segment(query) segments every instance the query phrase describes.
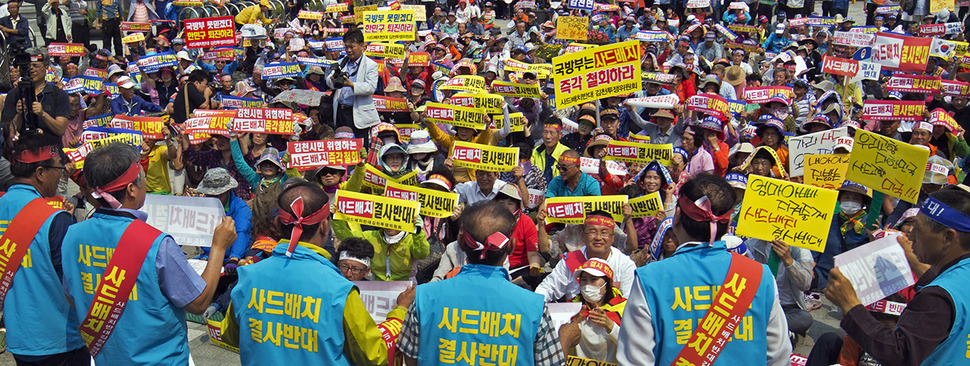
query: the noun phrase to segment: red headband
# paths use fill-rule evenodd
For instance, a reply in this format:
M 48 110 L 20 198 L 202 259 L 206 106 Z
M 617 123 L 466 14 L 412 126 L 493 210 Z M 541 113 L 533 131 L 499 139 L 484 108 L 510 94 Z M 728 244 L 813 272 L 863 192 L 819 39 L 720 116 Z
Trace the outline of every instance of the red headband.
M 108 183 L 103 187 L 95 187 L 94 192 L 91 193 L 94 198 L 103 198 L 114 209 L 120 208 L 121 203 L 108 193 L 123 189 L 136 180 L 141 171 L 141 167 L 138 161 L 134 161 L 130 167 L 120 176 L 114 180 Z
M 280 222 L 286 225 L 294 225 L 291 235 L 289 245 L 286 252 L 287 257 L 291 256 L 303 232 L 303 225 L 313 225 L 322 222 L 329 214 L 329 207 L 325 205 L 315 212 L 303 218 L 304 203 L 302 197 L 297 197 L 290 205 L 293 215 L 283 210 L 279 211 Z
M 451 184 L 447 178 L 440 174 L 432 174 L 427 180 L 427 181 L 434 180 L 439 180 L 446 186 L 449 191 L 453 188 Z
M 509 238 L 500 232 L 496 232 L 488 237 L 485 241 L 485 243 L 478 242 L 471 234 L 466 231 L 462 231 L 462 234 L 465 239 L 467 245 L 472 248 L 473 251 L 481 251 L 480 258 L 483 259 L 486 257 L 488 251 L 494 251 L 501 250 L 509 242 Z
M 615 227 L 615 222 L 612 218 L 596 215 L 587 215 L 584 221 L 584 225 L 589 225 L 605 227 L 611 229 Z
M 561 125 L 555 124 L 549 124 L 542 126 L 545 128 L 551 128 L 557 130 L 562 130 L 563 127 Z
M 29 150 L 24 150 L 14 159 L 22 163 L 29 164 L 43 161 L 51 159 L 58 155 L 57 152 L 57 147 L 54 145 L 40 147 L 37 151 Z
M 710 243 L 714 242 L 717 232 L 716 227 L 717 223 L 729 223 L 733 210 L 730 210 L 718 216 L 714 215 L 711 208 L 711 204 L 709 199 L 706 195 L 695 201 L 691 201 L 686 195 L 681 195 L 678 200 L 679 207 L 688 217 L 694 220 L 704 222 L 710 222 L 710 228 L 711 232 Z
M 571 163 L 569 164 L 579 165 L 580 163 L 580 158 L 576 157 L 566 156 L 560 156 L 559 161 L 560 162 Z

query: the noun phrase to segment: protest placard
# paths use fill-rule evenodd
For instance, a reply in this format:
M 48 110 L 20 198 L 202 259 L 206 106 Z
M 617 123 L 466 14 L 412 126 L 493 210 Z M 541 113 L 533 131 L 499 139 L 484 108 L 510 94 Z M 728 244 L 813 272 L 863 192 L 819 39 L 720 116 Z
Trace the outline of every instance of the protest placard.
M 806 155 L 804 160 L 805 164 L 804 178 L 805 184 L 822 188 L 838 190 L 845 179 L 849 161 L 849 154 L 815 154 L 813 155 Z
M 794 94 L 791 87 L 781 86 L 768 86 L 764 87 L 745 88 L 743 98 L 748 103 L 762 104 L 767 102 L 776 94 L 780 93 L 785 95 L 790 99 Z
M 379 324 L 385 320 L 388 313 L 396 307 L 397 303 L 397 297 L 412 284 L 407 281 L 357 281 L 353 283 L 358 288 L 362 302 L 369 315 L 373 318 L 375 323 Z
M 821 154 L 832 154 L 836 145 L 840 137 L 849 137 L 847 126 L 840 128 L 818 132 L 795 137 L 788 138 L 790 176 L 793 177 L 803 176 L 804 170 L 804 158 L 806 155 Z
M 879 80 L 881 69 L 881 65 L 870 62 L 861 61 L 857 61 L 859 68 L 856 74 L 850 79 L 850 83 L 860 82 L 863 80 Z
M 942 9 L 946 8 L 952 12 L 958 10 L 955 6 L 955 0 L 929 0 L 929 8 L 930 14 L 938 14 Z
M 859 70 L 859 61 L 840 58 L 836 57 L 824 56 L 823 61 L 822 72 L 830 74 L 849 76 L 855 76 Z
M 47 47 L 50 56 L 67 56 L 78 57 L 87 55 L 87 50 L 83 44 L 73 43 L 50 43 Z
M 86 129 L 90 127 L 99 127 L 109 128 L 113 127 L 109 125 L 111 120 L 114 118 L 114 115 L 110 113 L 90 117 L 82 123 L 83 128 Z
M 957 134 L 959 127 L 958 123 L 956 121 L 948 112 L 941 108 L 937 108 L 930 112 L 930 117 L 928 121 L 931 124 L 935 126 L 938 125 L 943 126 L 952 134 Z
M 374 57 L 389 58 L 403 58 L 405 55 L 405 49 L 404 45 L 389 43 L 370 43 L 365 50 L 365 55 Z
M 425 6 L 420 4 L 402 4 L 400 10 L 409 11 L 414 11 L 414 20 L 417 22 L 423 22 L 427 21 L 427 15 Z
M 364 12 L 363 22 L 364 26 L 363 32 L 366 41 L 415 41 L 415 28 L 414 11 L 408 10 L 397 10 L 395 11 L 372 11 Z
M 588 157 L 580 157 L 580 167 L 582 172 L 589 174 L 599 174 L 600 164 L 605 163 L 608 172 L 613 175 L 624 176 L 629 174 L 628 170 L 624 163 L 615 161 L 607 160 L 602 161 L 599 159 Z
M 909 72 L 924 72 L 929 60 L 929 49 L 933 38 L 927 38 L 911 37 L 890 33 L 879 32 L 876 37 L 872 47 L 872 57 L 871 62 L 881 64 L 885 70 L 889 70 Z
M 589 49 L 597 47 L 596 46 L 596 45 L 577 43 L 572 43 L 565 47 L 564 54 L 569 54 Z
M 419 202 L 361 193 L 344 190 L 338 190 L 336 196 L 336 202 L 338 209 L 334 216 L 334 220 L 342 220 L 359 224 L 391 229 L 414 233 L 414 221 L 419 212 Z
M 603 159 L 633 163 L 647 164 L 655 160 L 665 166 L 669 166 L 672 153 L 672 144 L 647 144 L 625 141 L 611 140 L 607 146 L 607 156 Z
M 432 102 L 427 102 L 425 111 L 426 119 L 431 122 L 449 124 L 458 127 L 472 128 L 478 130 L 483 130 L 487 127 L 486 114 L 479 109 Z
M 872 100 L 864 101 L 862 119 L 867 121 L 872 120 L 876 121 L 887 120 L 892 120 L 913 121 L 922 120 L 925 109 L 925 102 L 919 101 Z
M 119 97 L 120 95 L 120 90 L 117 83 L 104 83 L 103 85 L 105 90 L 109 93 L 109 99 L 114 99 Z
M 556 27 L 556 38 L 563 40 L 571 40 L 586 41 L 588 37 L 589 17 L 581 16 L 561 16 L 557 18 Z
M 617 366 L 617 363 L 606 362 L 602 360 L 583 358 L 576 356 L 572 355 L 568 355 L 566 361 L 564 365 L 567 366 Z
M 137 63 L 139 68 L 146 73 L 158 72 L 161 68 L 168 67 L 174 67 L 178 65 L 178 60 L 175 54 L 171 52 L 164 53 L 160 53 L 139 57 Z
M 369 164 L 365 164 L 364 182 L 363 183 L 364 187 L 366 187 L 376 191 L 383 191 L 388 181 L 400 183 L 406 185 L 418 185 L 418 175 L 416 170 L 397 178 L 393 178 L 382 172 L 380 168 L 375 167 Z
M 711 0 L 687 0 L 686 8 L 706 8 L 711 6 Z
M 137 33 L 129 35 L 128 35 L 122 38 L 122 43 L 124 44 L 135 43 L 141 42 L 145 40 L 145 36 L 144 33 Z
M 293 120 L 293 111 L 286 108 L 241 108 L 235 112 L 235 116 L 239 118 L 250 119 L 261 119 L 284 120 Z
M 637 218 L 652 217 L 656 216 L 659 212 L 664 210 L 664 204 L 659 191 L 628 200 L 631 206 L 633 211 L 632 217 Z
M 661 31 L 644 30 L 637 32 L 635 38 L 640 41 L 647 42 L 666 42 L 670 41 L 670 34 L 665 31 Z
M 634 98 L 629 98 L 625 100 L 625 103 L 633 106 L 645 108 L 650 108 L 671 109 L 680 102 L 680 98 L 675 94 L 666 94 L 668 95 L 663 95 Z
M 120 27 L 121 32 L 136 32 L 147 33 L 151 31 L 151 22 L 121 22 Z
M 334 139 L 330 140 L 302 141 L 292 141 L 288 142 L 288 150 L 290 153 L 290 160 L 287 168 L 295 168 L 300 171 L 304 171 L 323 166 L 343 166 L 356 165 L 362 161 L 360 151 L 363 145 L 363 139 Z
M 161 117 L 132 116 L 120 115 L 116 115 L 105 124 L 100 127 L 132 130 L 141 132 L 143 139 L 163 139 L 163 131 L 166 127 Z
M 375 95 L 373 96 L 374 104 L 378 112 L 409 112 L 408 102 L 405 98 L 396 98 L 384 96 Z
M 492 92 L 495 94 L 507 97 L 532 98 L 541 98 L 540 88 L 538 84 L 529 84 L 508 82 L 496 80 L 492 84 Z
M 302 70 L 298 62 L 278 62 L 276 63 L 269 63 L 264 66 L 261 77 L 266 80 L 274 80 L 284 78 L 298 78 L 302 76 Z
M 335 4 L 330 4 L 326 6 L 325 11 L 328 13 L 336 13 L 345 12 L 349 11 L 349 5 L 346 3 L 339 3 Z
M 729 116 L 729 104 L 724 98 L 716 94 L 708 93 L 694 95 L 689 98 L 686 105 L 686 109 L 713 115 L 722 118 Z
M 841 31 L 835 31 L 832 38 L 832 44 L 854 47 L 869 47 L 874 42 L 876 35 L 861 32 Z
M 595 48 L 553 58 L 553 74 L 557 107 L 563 108 L 579 104 L 588 101 L 642 90 L 640 63 L 640 48 L 639 41 L 627 41 L 614 44 L 600 46 Z
M 892 14 L 899 13 L 901 10 L 901 5 L 897 4 L 895 5 L 886 5 L 878 6 L 876 9 L 876 14 L 882 15 L 883 14 Z
M 222 61 L 230 61 L 235 60 L 236 56 L 235 54 L 235 50 L 231 48 L 219 48 L 221 49 L 216 49 L 205 52 L 203 56 L 203 60 Z
M 186 19 L 184 22 L 184 36 L 187 48 L 196 48 L 226 46 L 236 45 L 234 21 L 233 17 L 228 17 L 205 18 L 199 19 Z
M 183 125 L 187 133 L 199 133 L 216 134 L 228 136 L 229 132 L 228 127 L 229 122 L 235 118 L 231 117 L 215 116 L 217 117 L 198 117 L 187 119 Z
M 527 121 L 526 117 L 520 112 L 508 114 L 511 121 L 510 132 L 522 132 Z M 493 123 L 492 130 L 500 130 L 504 128 L 505 120 L 503 114 L 499 114 L 492 117 L 493 119 Z
M 893 75 L 883 88 L 887 91 L 897 91 L 902 93 L 906 93 L 910 92 L 914 93 L 935 94 L 940 94 L 942 85 L 940 77 L 924 75 L 906 75 L 897 73 Z
M 140 131 L 117 128 L 94 127 L 90 127 L 85 129 L 78 138 L 79 142 L 83 144 L 89 141 L 110 138 L 108 137 L 120 136 L 124 137 L 126 141 L 130 141 L 132 142 L 136 141 L 140 143 L 142 140 L 142 136 Z
M 263 105 L 263 100 L 259 98 L 255 98 L 237 97 L 229 95 L 224 95 L 219 98 L 225 109 L 230 109 L 230 110 L 242 108 L 257 108 Z
M 444 218 L 452 216 L 458 203 L 458 193 L 447 192 L 410 185 L 405 185 L 393 182 L 387 182 L 384 193 L 385 196 L 418 202 L 421 204 L 420 209 L 420 214 L 424 216 L 440 218 Z
M 811 26 L 822 27 L 832 27 L 836 26 L 835 17 L 810 16 L 806 21 L 805 25 Z
M 834 264 L 852 285 L 860 302 L 867 306 L 914 284 L 915 280 L 903 249 L 897 241 L 896 236 L 887 236 L 838 255 L 834 256 Z
M 921 187 L 926 165 L 929 157 L 929 150 L 863 130 L 857 128 L 846 179 L 912 203 L 916 203 Z
M 923 37 L 929 37 L 942 35 L 946 33 L 946 28 L 944 24 L 926 24 L 918 26 L 918 34 Z
M 493 146 L 460 141 L 455 141 L 450 158 L 452 158 L 455 165 L 462 166 L 467 168 L 499 172 L 511 171 L 514 167 L 518 165 L 518 157 L 519 149 L 514 147 L 497 147 Z
M 162 195 L 146 195 L 144 204 L 139 210 L 148 214 L 147 224 L 173 237 L 179 245 L 210 247 L 215 229 L 222 221 L 225 216 L 225 208 L 218 198 Z
M 504 100 L 501 96 L 493 94 L 479 93 L 458 93 L 449 98 L 452 105 L 482 109 L 489 114 L 497 114 L 502 113 L 502 104 Z
M 745 236 L 770 241 L 776 239 L 782 240 L 792 246 L 800 247 L 823 253 L 827 239 L 825 230 L 820 233 L 819 228 L 826 228 L 830 227 L 838 192 L 811 186 L 755 175 L 749 175 L 736 231 L 739 236 Z
M 413 52 L 409 54 L 408 61 L 408 67 L 417 66 L 425 67 L 430 66 L 430 60 L 431 58 L 429 52 Z
M 531 72 L 536 74 L 539 79 L 547 78 L 552 72 L 552 64 L 530 64 L 511 59 L 507 59 L 504 68 L 506 71 L 527 72 Z
M 235 118 L 232 125 L 232 131 L 238 133 L 257 133 L 264 134 L 287 135 L 294 135 L 294 121 L 291 119 L 270 119 L 248 118 Z M 251 108 L 243 108 L 238 110 L 253 109 Z
M 450 79 L 441 86 L 440 89 L 445 90 L 455 90 L 479 93 L 486 93 L 487 85 L 483 77 L 474 75 L 460 75 Z
M 585 218 L 585 214 L 594 211 L 601 210 L 611 214 L 614 220 L 622 222 L 623 218 L 622 210 L 622 206 L 628 202 L 628 196 L 622 195 L 609 195 L 607 196 L 586 196 L 564 197 L 555 197 L 547 198 L 545 202 L 547 213 L 547 222 L 551 223 L 556 222 L 571 224 L 582 224 Z
M 571 9 L 580 9 L 585 10 L 592 11 L 595 5 L 596 5 L 595 0 L 568 0 L 567 6 Z
M 298 14 L 298 19 L 314 20 L 319 20 L 323 19 L 323 16 L 324 12 L 305 10 L 300 10 Z

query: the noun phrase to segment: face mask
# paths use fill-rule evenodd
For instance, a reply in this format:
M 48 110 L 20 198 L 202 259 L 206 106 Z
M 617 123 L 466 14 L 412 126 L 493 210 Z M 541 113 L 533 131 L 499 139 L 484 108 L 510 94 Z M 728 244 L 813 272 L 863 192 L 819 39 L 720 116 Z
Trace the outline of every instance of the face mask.
M 783 107 L 779 108 L 776 108 L 772 109 L 772 115 L 773 115 L 778 118 L 783 120 L 787 118 L 788 117 L 790 113 L 788 109 Z
M 601 301 L 605 294 L 601 294 L 600 291 L 606 284 L 601 285 L 603 286 L 587 285 L 581 287 L 581 292 L 585 299 L 590 302 L 597 302 Z
M 853 215 L 859 212 L 862 208 L 862 203 L 854 201 L 845 201 L 840 203 L 840 207 L 842 212 L 848 215 Z
M 397 234 L 392 236 L 391 236 L 384 232 L 383 235 L 384 240 L 389 244 L 395 244 L 401 241 L 407 232 L 402 231 Z

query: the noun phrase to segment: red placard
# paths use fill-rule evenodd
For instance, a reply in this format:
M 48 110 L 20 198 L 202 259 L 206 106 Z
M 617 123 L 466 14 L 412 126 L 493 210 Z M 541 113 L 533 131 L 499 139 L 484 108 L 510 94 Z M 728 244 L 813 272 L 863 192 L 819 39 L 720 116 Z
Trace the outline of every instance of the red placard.
M 66 56 L 79 57 L 87 55 L 87 50 L 83 44 L 71 43 L 52 43 L 48 45 L 48 52 L 50 56 Z
M 301 171 L 309 170 L 319 166 L 350 165 L 355 165 L 361 162 L 360 151 L 363 145 L 363 139 L 335 139 L 333 140 L 301 141 L 288 143 L 288 150 L 290 153 L 290 160 L 287 168 L 295 168 Z
M 891 101 L 867 100 L 863 107 L 863 120 L 898 120 L 915 121 L 922 120 L 925 109 L 925 102 L 921 101 Z
M 872 62 L 883 65 L 883 71 L 891 70 L 896 71 L 924 73 L 929 59 L 929 53 L 931 46 L 932 38 L 918 37 L 911 37 L 890 33 L 879 32 L 872 47 Z
M 781 86 L 769 86 L 765 87 L 746 88 L 744 92 L 744 100 L 749 103 L 756 103 L 760 104 L 768 102 L 773 95 L 780 93 L 784 94 L 789 98 L 791 98 L 793 94 L 791 87 Z
M 426 67 L 430 65 L 430 56 L 428 52 L 414 52 L 410 53 L 408 61 L 408 66 L 419 66 Z
M 941 35 L 945 34 L 946 30 L 945 24 L 929 24 L 927 25 L 920 25 L 918 29 L 918 33 L 923 37 L 928 36 L 934 36 Z
M 851 77 L 856 75 L 859 70 L 859 63 L 858 61 L 835 57 L 824 56 L 823 63 L 822 72 L 828 74 L 842 75 Z
M 217 49 L 205 52 L 202 59 L 207 60 L 231 61 L 235 60 L 235 50 L 231 48 L 224 48 L 222 49 Z
M 946 80 L 941 80 L 941 88 L 942 94 L 946 95 L 955 96 L 965 96 L 970 97 L 970 83 L 956 81 Z
M 378 112 L 408 112 L 409 110 L 407 100 L 403 98 L 395 98 L 383 96 L 378 96 L 376 94 L 373 98 L 374 104 Z
M 686 107 L 689 110 L 697 111 L 723 118 L 727 116 L 729 112 L 729 103 L 722 97 L 715 94 L 706 93 L 693 96 L 689 98 Z
M 236 44 L 235 35 L 234 21 L 233 17 L 218 17 L 216 18 L 190 19 L 184 20 L 184 26 L 186 47 L 191 48 L 213 47 L 220 46 L 231 46 Z

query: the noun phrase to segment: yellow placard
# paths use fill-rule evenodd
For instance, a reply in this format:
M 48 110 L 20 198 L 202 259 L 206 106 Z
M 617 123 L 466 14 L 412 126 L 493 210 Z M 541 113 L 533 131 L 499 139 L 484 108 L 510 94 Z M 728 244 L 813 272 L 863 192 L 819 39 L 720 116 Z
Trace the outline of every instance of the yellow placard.
M 555 84 L 555 91 L 557 108 L 563 108 L 606 97 L 630 93 L 642 89 L 642 75 L 640 65 L 640 56 L 641 52 L 639 41 L 634 40 L 620 43 L 601 46 L 553 58 L 553 77 Z
M 365 41 L 396 41 L 400 40 L 409 41 L 414 41 L 416 36 L 415 31 L 415 20 L 414 11 L 410 10 L 398 10 L 394 11 L 370 11 L 364 12 L 363 22 L 364 26 L 363 30 Z
M 366 6 L 355 6 L 353 13 L 353 23 L 359 24 L 363 23 L 364 13 L 371 11 L 377 11 L 378 7 L 377 5 L 368 5 Z
M 444 90 L 455 90 L 479 93 L 485 93 L 487 85 L 485 80 L 482 76 L 468 75 L 460 75 L 452 78 L 445 82 L 439 89 Z
M 547 214 L 546 221 L 550 223 L 560 222 L 570 224 L 582 224 L 585 218 L 585 214 L 600 210 L 610 213 L 615 221 L 623 221 L 622 206 L 628 202 L 628 196 L 624 195 L 609 195 L 607 196 L 591 196 L 557 197 L 547 198 L 545 202 Z
M 884 193 L 915 204 L 920 191 L 925 170 L 929 155 L 929 150 L 863 130 L 857 128 L 855 136 L 846 179 Z
M 519 149 L 514 147 L 499 147 L 460 141 L 455 141 L 452 151 L 451 157 L 456 165 L 472 169 L 500 172 L 512 171 L 514 167 L 518 165 L 518 157 Z
M 505 65 L 504 69 L 507 71 L 522 72 L 531 72 L 536 74 L 538 78 L 543 79 L 547 78 L 552 72 L 552 64 L 528 64 L 512 59 L 505 60 Z
M 481 109 L 457 106 L 441 103 L 427 102 L 425 112 L 425 119 L 432 122 L 437 123 L 449 124 L 453 126 L 469 128 L 477 130 L 483 130 L 487 127 L 486 115 Z
M 135 43 L 140 42 L 145 40 L 145 38 L 144 33 L 136 33 L 125 37 L 123 37 L 122 42 L 126 44 L 131 43 Z
M 572 40 L 585 41 L 588 39 L 589 17 L 561 16 L 557 18 L 556 27 L 556 38 L 563 40 Z
M 629 200 L 629 204 L 631 205 L 633 212 L 632 217 L 636 218 L 651 217 L 656 216 L 659 212 L 664 210 L 664 204 L 659 191 Z
M 338 190 L 336 194 L 336 202 L 338 210 L 334 215 L 334 219 L 360 224 L 414 233 L 414 221 L 419 212 L 419 202 L 401 199 L 367 194 L 343 190 Z
M 607 156 L 603 159 L 633 163 L 647 164 L 655 160 L 665 166 L 670 166 L 670 160 L 673 153 L 672 148 L 672 144 L 651 144 L 635 142 L 613 140 L 608 143 L 607 150 Z
M 404 45 L 389 43 L 373 43 L 368 45 L 365 51 L 365 55 L 374 57 L 389 58 L 403 58 L 405 54 L 405 49 Z M 379 63 L 379 65 L 383 63 Z
M 782 240 L 790 245 L 818 252 L 823 252 L 826 244 L 827 232 L 834 214 L 834 208 L 838 195 L 838 191 L 785 181 L 751 174 L 748 178 L 748 184 L 745 193 L 736 231 L 739 236 L 746 236 L 769 241 L 776 239 Z
M 617 363 L 613 363 L 602 361 L 592 359 L 582 358 L 575 356 L 569 355 L 566 361 L 565 366 L 617 366 Z
M 388 182 L 384 192 L 385 197 L 389 197 L 418 202 L 420 203 L 420 214 L 424 216 L 440 218 L 451 217 L 458 202 L 458 193 L 444 192 L 432 189 L 422 188 L 417 186 L 405 185 L 392 182 Z
M 336 4 L 331 4 L 326 6 L 325 11 L 328 13 L 337 13 L 344 12 L 348 11 L 349 6 L 345 3 L 340 3 Z
M 540 88 L 538 84 L 529 84 L 509 82 L 495 80 L 492 84 L 492 92 L 495 94 L 507 97 L 532 98 L 541 98 Z
M 511 122 L 510 132 L 522 132 L 527 121 L 526 117 L 520 112 L 509 114 Z M 494 115 L 493 118 L 494 125 L 492 129 L 496 130 L 500 130 L 504 128 L 504 115 Z
M 372 189 L 373 191 L 382 192 L 388 182 L 393 182 L 405 185 L 418 185 L 418 175 L 417 171 L 414 171 L 398 178 L 393 178 L 384 173 L 381 169 L 369 164 L 365 164 L 365 174 L 363 182 L 363 186 Z
M 451 104 L 460 106 L 484 109 L 486 113 L 493 114 L 502 113 L 502 103 L 504 100 L 501 96 L 492 94 L 480 93 L 458 93 L 449 98 Z
M 930 14 L 938 14 L 944 7 L 952 12 L 956 10 L 955 4 L 955 0 L 930 0 L 930 11 L 929 9 Z M 940 21 L 944 22 L 947 20 L 942 20 Z
M 846 173 L 848 169 L 849 159 L 849 154 L 816 154 L 814 155 L 805 155 L 805 171 L 804 178 L 806 184 L 822 188 L 833 189 L 839 189 L 845 179 Z

